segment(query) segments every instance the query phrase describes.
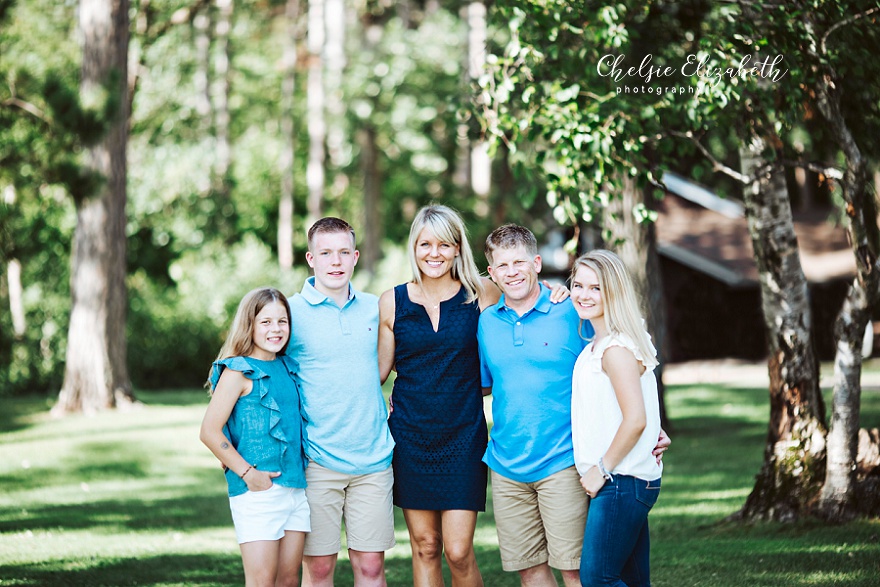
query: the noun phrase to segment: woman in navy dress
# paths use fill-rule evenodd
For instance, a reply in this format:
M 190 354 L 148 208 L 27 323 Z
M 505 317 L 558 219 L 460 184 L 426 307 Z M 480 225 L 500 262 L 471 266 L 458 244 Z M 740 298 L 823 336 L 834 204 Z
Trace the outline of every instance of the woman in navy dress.
M 396 444 L 393 459 L 395 505 L 402 508 L 410 536 L 412 551 L 414 586 L 442 585 L 441 558 L 444 550 L 454 585 L 477 586 L 483 585 L 472 546 L 477 513 L 486 509 L 487 468 L 482 460 L 487 444 L 487 427 L 483 409 L 477 341 L 479 311 L 497 302 L 501 293 L 488 279 L 480 277 L 461 217 L 447 206 L 434 205 L 421 208 L 412 225 L 407 248 L 415 279 L 385 292 L 380 299 L 379 363 L 383 383 L 393 368 L 397 373 L 394 385 L 389 425 Z

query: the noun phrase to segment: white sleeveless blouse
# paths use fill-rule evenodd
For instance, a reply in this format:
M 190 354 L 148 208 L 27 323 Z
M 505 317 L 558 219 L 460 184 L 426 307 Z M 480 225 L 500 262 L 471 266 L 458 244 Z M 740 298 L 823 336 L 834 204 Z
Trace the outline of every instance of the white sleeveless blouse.
M 611 333 L 599 341 L 591 343 L 581 353 L 574 366 L 572 396 L 572 433 L 575 461 L 578 472 L 583 475 L 598 462 L 608 449 L 622 421 L 622 413 L 609 377 L 602 369 L 602 358 L 605 350 L 612 346 L 620 346 L 629 350 L 647 368 L 640 378 L 641 387 L 647 418 L 647 425 L 633 449 L 626 456 L 610 473 L 627 475 L 646 480 L 653 480 L 661 477 L 662 463 L 658 465 L 652 452 L 657 442 L 660 430 L 659 400 L 654 368 L 656 352 L 652 345 L 653 358 L 644 357 L 631 338 L 623 334 Z

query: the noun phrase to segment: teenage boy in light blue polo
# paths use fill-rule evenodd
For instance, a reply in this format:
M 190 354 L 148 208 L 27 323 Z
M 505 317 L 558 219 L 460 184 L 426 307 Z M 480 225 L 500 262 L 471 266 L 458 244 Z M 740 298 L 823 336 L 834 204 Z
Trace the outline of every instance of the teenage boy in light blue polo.
M 493 427 L 484 460 L 491 470 L 494 509 L 503 569 L 519 572 L 522 585 L 556 586 L 551 567 L 560 569 L 566 587 L 580 585 L 578 572 L 587 506 L 574 461 L 571 433 L 571 393 L 573 366 L 587 341 L 578 334 L 579 317 L 571 304 L 551 304 L 549 289 L 539 283 L 538 275 L 542 267 L 535 237 L 527 228 L 507 224 L 492 232 L 485 243 L 490 276 L 504 293 L 499 303 L 481 313 L 478 332 L 483 384 L 493 394 Z M 583 336 L 590 337 L 594 331 L 586 322 Z
M 304 449 L 309 462 L 306 472 L 312 531 L 307 535 L 304 549 L 303 582 L 305 587 L 332 586 L 338 552 L 341 548 L 340 531 L 344 516 L 350 558 L 357 587 L 385 586 L 384 551 L 394 546 L 391 461 L 394 443 L 387 424 L 387 409 L 382 395 L 378 367 L 378 297 L 352 289 L 350 279 L 358 257 L 353 229 L 348 223 L 337 218 L 323 218 L 309 230 L 307 261 L 316 274 L 307 280 L 300 293 L 291 298 L 291 336 L 287 352 L 298 364 L 296 376 L 301 392 L 304 427 Z

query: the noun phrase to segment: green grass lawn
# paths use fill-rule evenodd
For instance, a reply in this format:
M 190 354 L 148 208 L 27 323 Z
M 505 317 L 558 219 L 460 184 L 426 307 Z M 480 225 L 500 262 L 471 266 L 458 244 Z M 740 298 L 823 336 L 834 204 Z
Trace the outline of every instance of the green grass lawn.
M 222 475 L 214 457 L 198 442 L 198 427 L 208 398 L 202 390 L 140 394 L 146 406 L 136 411 L 55 420 L 47 416 L 48 402 L 31 398 L 4 398 L 0 422 L 0 585 L 170 586 L 175 585 L 225 586 L 243 584 L 239 551 L 234 537 Z M 875 586 L 880 584 L 880 521 L 861 521 L 834 528 L 810 520 L 792 525 L 762 524 L 744 526 L 722 522 L 744 502 L 761 462 L 768 407 L 765 390 L 711 385 L 673 386 L 669 392 L 668 408 L 674 419 L 673 446 L 667 457 L 662 496 L 651 515 L 653 578 L 657 587 L 710 586 Z M 479 518 L 475 544 L 480 566 L 487 586 L 519 585 L 516 575 L 501 572 L 491 509 Z M 411 585 L 409 546 L 402 518 L 397 511 L 398 546 L 387 554 L 388 581 L 391 586 Z M 880 392 L 868 387 L 863 394 L 864 426 L 880 426 Z M 352 585 L 351 569 L 343 558 L 339 565 L 337 585 Z

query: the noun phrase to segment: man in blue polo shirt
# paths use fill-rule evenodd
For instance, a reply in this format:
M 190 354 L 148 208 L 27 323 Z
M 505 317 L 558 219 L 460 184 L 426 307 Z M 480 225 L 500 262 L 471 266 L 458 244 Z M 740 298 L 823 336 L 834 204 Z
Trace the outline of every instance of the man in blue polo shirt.
M 291 298 L 291 334 L 287 352 L 298 364 L 296 376 L 301 395 L 304 424 L 304 448 L 309 461 L 306 474 L 312 529 L 305 540 L 303 582 L 305 587 L 332 586 L 337 556 L 341 547 L 340 532 L 344 516 L 349 553 L 356 587 L 385 586 L 384 551 L 394 546 L 391 461 L 394 443 L 387 424 L 387 410 L 380 386 L 377 354 L 378 328 L 378 300 L 376 296 L 354 290 L 349 284 L 358 256 L 353 228 L 339 218 L 322 218 L 309 231 L 307 260 L 315 275 L 307 280 L 300 293 Z
M 483 384 L 493 395 L 493 428 L 484 460 L 491 469 L 493 502 L 503 569 L 519 572 L 522 585 L 556 586 L 551 567 L 560 569 L 566 587 L 580 586 L 578 575 L 587 504 L 574 462 L 571 434 L 571 388 L 574 363 L 593 332 L 588 322 L 584 324 L 583 339 L 578 332 L 579 318 L 572 304 L 552 304 L 549 298 L 550 290 L 538 281 L 541 264 L 534 235 L 524 227 L 506 224 L 492 232 L 485 243 L 490 276 L 504 293 L 499 303 L 481 313 L 478 332 Z

